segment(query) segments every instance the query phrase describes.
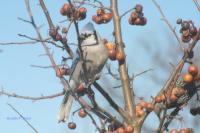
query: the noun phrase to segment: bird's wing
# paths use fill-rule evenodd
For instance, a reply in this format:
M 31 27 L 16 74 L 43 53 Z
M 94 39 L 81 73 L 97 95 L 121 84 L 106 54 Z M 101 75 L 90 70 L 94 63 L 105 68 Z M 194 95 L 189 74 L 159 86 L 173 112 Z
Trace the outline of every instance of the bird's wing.
M 69 80 L 70 81 L 75 70 L 77 65 L 80 60 L 80 55 L 78 51 L 78 49 L 77 49 L 74 60 L 72 62 L 71 68 L 71 72 Z

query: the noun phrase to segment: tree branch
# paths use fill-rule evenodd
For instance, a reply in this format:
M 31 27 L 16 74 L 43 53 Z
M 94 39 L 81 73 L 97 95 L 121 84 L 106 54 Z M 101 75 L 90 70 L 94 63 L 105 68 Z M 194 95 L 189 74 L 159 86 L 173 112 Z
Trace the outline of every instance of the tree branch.
M 196 8 L 197 6 L 197 8 L 200 13 L 200 6 L 197 0 L 193 0 L 193 3 L 194 1 Z
M 45 15 L 47 19 L 49 25 L 49 29 L 55 29 L 55 27 L 49 14 L 49 13 L 48 9 L 47 9 L 45 4 L 43 0 L 39 0 L 40 4 Z M 72 59 L 73 57 L 73 53 L 71 49 L 68 45 L 67 42 L 61 40 L 63 40 L 62 38 L 60 41 L 63 45 L 67 52 L 69 54 Z M 72 23 L 68 24 L 71 25 L 71 24 Z
M 64 92 L 62 92 L 50 95 L 43 96 L 43 95 L 38 97 L 26 96 L 19 95 L 15 93 L 10 93 L 6 92 L 2 89 L 0 92 L 0 95 L 5 95 L 5 96 L 17 98 L 22 99 L 31 100 L 35 101 L 40 100 L 50 99 L 58 97 L 64 95 Z
M 126 112 L 120 107 L 115 103 L 115 102 L 103 88 L 96 82 L 93 83 L 93 84 L 98 91 L 103 95 L 112 107 L 121 115 L 124 119 L 128 121 L 130 118 L 131 117 L 127 116 Z
M 45 52 L 49 59 L 55 72 L 56 72 L 56 71 L 58 68 L 55 62 L 53 57 L 50 52 L 47 46 L 46 47 L 46 43 L 42 41 L 43 39 L 35 22 L 32 14 L 32 9 L 31 11 L 29 0 L 25 0 L 25 3 L 27 10 L 29 16 L 31 21 L 31 24 L 34 28 L 36 32 L 38 37 L 40 40 L 45 51 Z M 64 78 L 60 78 L 60 80 L 66 92 L 68 89 L 68 84 L 65 80 Z
M 135 102 L 133 89 L 131 89 L 130 84 L 129 78 L 126 65 L 126 61 L 125 61 L 122 63 L 119 62 L 119 71 L 122 84 L 123 91 L 125 103 L 125 108 L 128 112 L 131 117 L 131 118 L 135 118 Z M 125 55 L 124 48 L 124 44 L 122 39 L 121 26 L 120 17 L 118 11 L 118 0 L 110 0 L 112 13 L 113 13 L 113 18 L 115 37 L 116 41 L 115 39 L 117 45 L 117 49 L 122 52 L 123 55 Z M 132 123 L 134 121 L 127 121 L 128 123 Z
M 29 127 L 31 127 L 31 130 L 32 128 L 35 133 L 39 133 L 32 125 L 31 123 L 27 121 L 25 117 L 18 111 L 16 111 L 18 110 L 14 108 L 11 104 L 7 103 L 8 106 L 13 110 L 26 122 Z
M 164 21 L 167 25 L 174 35 L 179 44 L 180 49 L 183 51 L 184 51 L 183 43 L 182 42 L 179 38 L 178 35 L 177 35 L 175 30 L 167 19 L 160 7 L 160 5 L 155 1 L 157 0 L 152 0 L 152 1 L 160 13 L 162 17 L 162 21 L 163 19 Z

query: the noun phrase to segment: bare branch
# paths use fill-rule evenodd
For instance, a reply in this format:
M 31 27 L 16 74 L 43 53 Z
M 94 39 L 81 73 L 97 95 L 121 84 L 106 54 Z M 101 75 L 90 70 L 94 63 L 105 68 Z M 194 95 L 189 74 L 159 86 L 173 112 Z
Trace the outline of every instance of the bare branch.
M 166 82 L 162 89 L 161 89 L 157 95 L 158 96 L 163 93 L 163 92 L 174 88 L 175 85 L 177 80 L 178 80 L 179 75 L 182 70 L 184 65 L 187 61 L 187 60 L 191 54 L 193 50 L 193 49 L 196 45 L 199 40 L 200 36 L 200 29 L 198 29 L 197 35 L 194 37 L 192 42 L 190 43 L 188 48 L 184 54 L 182 58 L 173 70 L 169 78 Z M 146 113 L 146 114 L 142 119 L 141 117 L 140 123 L 142 124 L 148 115 L 150 113 Z M 162 111 L 162 109 L 158 106 L 159 109 L 157 110 Z M 156 104 L 154 100 L 151 102 L 154 104 Z
M 12 104 L 7 103 L 7 105 L 19 115 L 28 125 L 31 129 L 34 129 L 32 130 L 36 133 L 39 133 L 32 125 L 31 123 L 27 121 L 25 117 L 18 111 L 16 111 L 18 110 L 11 105 Z
M 96 82 L 93 83 L 93 84 L 98 91 L 103 95 L 113 108 L 125 119 L 128 120 L 131 118 L 129 117 L 128 117 L 126 112 L 120 107 L 116 104 L 108 94 L 109 93 L 105 92 L 103 88 Z
M 24 22 L 31 24 L 31 21 L 26 20 L 22 18 L 18 17 L 18 19 Z
M 151 68 L 149 69 L 148 69 L 139 73 L 135 75 L 134 74 L 134 78 L 135 78 L 144 74 L 150 71 L 151 71 L 155 70 Z
M 136 7 L 132 8 L 124 12 L 120 17 L 121 20 L 126 14 L 127 14 L 133 10 L 136 9 L 134 8 Z
M 130 87 L 130 80 L 128 74 L 126 65 L 126 61 L 125 61 L 122 63 L 119 62 L 119 71 L 122 84 L 123 91 L 125 103 L 125 108 L 131 117 L 132 118 L 135 118 L 135 98 L 133 94 L 134 94 L 133 90 L 135 90 Z M 121 26 L 120 17 L 118 11 L 118 1 L 116 0 L 110 0 L 112 13 L 113 13 L 113 20 L 115 32 L 115 41 L 117 45 L 117 49 L 123 53 L 125 56 L 124 49 L 124 44 L 122 39 Z M 127 123 L 133 123 L 133 121 L 127 121 Z M 131 119 L 133 120 L 135 119 Z
M 31 41 L 27 42 L 0 42 L 0 45 L 20 45 L 31 44 L 35 44 L 39 42 L 37 41 Z
M 111 75 L 114 79 L 119 80 L 120 80 L 120 78 L 118 74 L 114 74 L 111 70 L 111 68 L 110 64 L 106 64 L 106 67 L 109 75 Z
M 180 109 L 178 106 L 177 108 L 176 108 L 171 112 L 170 116 L 167 121 L 166 121 L 162 130 L 166 130 L 171 122 L 174 118 L 174 116 L 175 116 L 179 113 Z
M 177 40 L 179 44 L 180 49 L 183 51 L 184 51 L 184 48 L 181 40 L 179 39 L 178 35 L 177 35 L 175 30 L 167 19 L 160 7 L 160 5 L 155 1 L 157 0 L 152 0 L 152 1 L 157 8 L 160 13 L 162 17 L 162 19 L 167 25 L 174 35 Z
M 37 101 L 38 100 L 52 99 L 60 96 L 64 95 L 64 92 L 57 93 L 52 95 L 48 95 L 44 96 L 44 95 L 38 97 L 26 96 L 19 95 L 15 93 L 10 93 L 6 92 L 2 89 L 0 92 L 0 95 L 4 95 L 10 97 L 22 99 L 29 100 Z
M 37 24 L 36 26 L 32 13 L 32 9 L 31 11 L 29 0 L 25 0 L 25 3 L 29 17 L 30 17 L 31 23 L 35 30 L 38 36 L 38 37 L 41 41 L 41 42 L 46 54 L 48 57 L 52 65 L 55 72 L 56 72 L 56 71 L 58 68 L 54 60 L 54 59 L 49 50 L 48 47 L 47 47 L 45 42 L 43 42 L 43 39 L 38 29 Z M 61 82 L 63 86 L 66 91 L 68 90 L 68 84 L 64 78 L 60 78 Z
M 166 116 L 165 118 L 167 111 L 167 109 L 165 109 L 163 115 L 163 117 L 161 119 L 158 130 L 156 131 L 159 133 L 161 133 L 163 129 L 163 125 L 165 121 Z
M 195 4 L 199 12 L 200 12 L 200 6 L 197 0 L 193 0 L 193 1 Z
M 49 29 L 55 29 L 55 26 L 53 24 L 51 17 L 50 17 L 48 9 L 47 9 L 45 4 L 43 0 L 39 0 L 40 2 L 40 6 L 41 6 L 44 13 L 47 19 L 49 25 Z M 60 41 L 63 45 L 63 46 L 66 50 L 68 54 L 69 54 L 72 59 L 73 57 L 73 53 L 71 49 L 68 45 L 66 41 L 62 41 L 64 40 L 62 38 Z M 71 22 L 69 25 L 70 28 L 71 24 Z
M 39 0 L 40 2 L 40 6 L 41 6 L 44 13 L 47 19 L 50 29 L 52 29 L 56 27 L 54 26 L 48 11 L 43 0 Z
M 76 95 L 72 94 L 76 101 L 78 101 L 79 105 L 80 103 L 81 108 L 83 108 L 84 110 L 88 115 L 92 121 L 92 122 L 100 133 L 102 133 L 101 129 L 100 128 L 96 122 L 92 115 L 85 110 L 86 109 L 90 111 L 94 111 L 91 109 L 93 108 L 89 106 L 82 98 L 78 98 Z
M 31 65 L 31 67 L 40 68 L 46 69 L 51 68 L 53 68 L 53 66 L 43 66 L 35 65 Z M 59 66 L 64 66 L 62 65 L 56 65 Z
M 102 2 L 95 0 L 96 3 L 92 3 L 93 2 L 87 1 L 87 0 L 84 0 L 84 2 L 77 2 L 77 1 L 74 1 L 74 3 L 77 3 L 81 5 L 89 5 L 89 6 L 92 6 L 93 8 L 101 8 L 101 9 L 104 9 L 110 11 L 112 10 L 109 7 L 105 7 Z M 96 4 L 96 3 L 98 3 Z M 97 5 L 98 4 L 98 5 Z

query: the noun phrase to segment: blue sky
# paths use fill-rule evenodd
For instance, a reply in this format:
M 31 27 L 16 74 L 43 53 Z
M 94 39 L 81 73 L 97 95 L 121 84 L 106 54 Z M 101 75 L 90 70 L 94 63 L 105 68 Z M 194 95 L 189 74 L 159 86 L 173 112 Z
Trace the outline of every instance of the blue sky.
M 154 68 L 154 71 L 140 77 L 134 81 L 135 90 L 137 95 L 146 97 L 147 101 L 152 94 L 154 96 L 162 84 L 156 83 L 151 79 L 152 75 L 155 75 L 159 78 L 166 79 L 169 74 L 163 71 L 161 66 L 158 66 L 155 62 L 158 58 L 154 58 L 153 53 L 159 52 L 161 57 L 168 62 L 173 61 L 175 64 L 181 56 L 180 52 L 177 52 L 177 57 L 171 57 L 166 51 L 171 47 L 172 52 L 178 51 L 178 46 L 175 39 L 164 22 L 160 20 L 160 15 L 158 11 L 151 1 L 142 0 L 134 1 L 130 0 L 122 1 L 119 2 L 119 9 L 121 14 L 138 3 L 142 4 L 144 8 L 144 14 L 148 20 L 147 25 L 143 27 L 139 26 L 130 26 L 128 23 L 129 14 L 124 17 L 122 21 L 124 41 L 126 45 L 125 51 L 126 50 L 129 69 L 129 72 L 136 74 L 142 71 L 150 68 Z M 31 64 L 47 66 L 51 64 L 46 56 L 38 56 L 45 53 L 40 44 L 34 45 L 24 45 L 0 46 L 3 51 L 0 55 L 0 67 L 0 84 L 7 92 L 14 92 L 21 95 L 25 95 L 38 96 L 42 94 L 47 95 L 62 91 L 62 87 L 55 75 L 54 71 L 51 69 L 42 69 L 30 67 Z M 30 121 L 40 133 L 69 133 L 84 133 L 82 131 L 95 132 L 94 128 L 89 118 L 79 119 L 76 114 L 74 117 L 70 117 L 70 121 L 74 120 L 77 124 L 77 129 L 73 131 L 68 130 L 66 124 L 58 124 L 56 119 L 62 97 L 57 98 L 50 100 L 46 100 L 34 102 L 1 96 L 0 99 L 0 123 L 1 131 L 8 133 L 14 132 L 27 133 L 32 133 L 32 130 L 19 118 L 13 119 L 9 119 L 15 117 L 19 116 L 5 104 L 9 103 L 15 106 L 24 116 L 29 118 Z M 35 38 L 36 35 L 34 29 L 28 24 L 18 20 L 18 17 L 28 19 L 25 5 L 23 0 L 3 0 L 0 5 L 0 18 L 2 18 L 0 22 L 0 42 L 14 42 L 27 41 L 27 40 L 18 36 L 17 34 L 25 34 Z M 171 0 L 165 1 L 161 0 L 157 0 L 169 21 L 174 26 L 176 26 L 176 18 L 190 19 L 194 21 L 195 25 L 200 26 L 199 20 L 200 15 L 192 1 L 193 0 Z M 47 7 L 49 10 L 55 25 L 67 26 L 65 22 L 61 24 L 59 22 L 65 19 L 59 13 L 60 8 L 66 0 L 54 0 L 48 1 L 46 0 Z M 30 0 L 35 19 L 38 25 L 44 25 L 41 30 L 44 37 L 48 37 L 48 30 L 47 23 L 41 8 L 37 5 L 39 1 Z M 112 22 L 105 25 L 95 25 L 98 32 L 104 37 L 113 42 L 112 31 L 113 31 Z M 80 22 L 80 27 L 87 23 L 95 13 L 95 9 L 88 7 L 88 15 L 86 20 Z M 56 49 L 52 47 L 56 61 L 60 64 L 61 56 L 66 55 L 66 54 L 60 50 Z M 106 86 L 113 85 L 117 83 L 110 77 L 104 74 L 103 78 L 109 78 L 109 84 L 107 80 L 101 80 L 101 85 Z M 76 42 L 76 38 L 73 27 L 68 37 L 71 42 Z M 117 96 L 121 95 L 120 89 L 116 90 L 107 90 L 110 92 L 115 92 Z M 116 62 L 112 62 L 113 70 L 117 70 Z M 100 102 L 101 105 L 106 107 L 109 105 L 105 102 Z M 147 121 L 157 120 L 153 115 Z M 149 122 L 150 127 L 156 128 L 154 123 Z M 105 5 L 109 6 L 109 2 L 105 0 Z M 74 105 L 74 110 L 78 108 L 77 104 Z M 193 117 L 187 117 L 186 121 L 190 120 Z M 102 98 L 98 93 L 97 95 L 98 99 Z M 123 102 L 118 101 L 121 106 Z M 190 122 L 187 126 L 192 126 Z M 180 123 L 176 125 L 180 128 Z

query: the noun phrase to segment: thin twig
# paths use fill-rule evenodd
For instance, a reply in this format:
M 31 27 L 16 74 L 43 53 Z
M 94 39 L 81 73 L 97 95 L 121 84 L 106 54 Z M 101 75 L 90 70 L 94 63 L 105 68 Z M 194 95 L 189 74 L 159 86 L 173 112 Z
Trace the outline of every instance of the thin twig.
M 18 17 L 19 20 L 24 22 L 32 24 L 31 23 L 31 21 L 26 20 L 22 18 Z
M 38 97 L 26 96 L 19 95 L 15 93 L 10 93 L 6 92 L 3 90 L 1 90 L 0 93 L 0 95 L 4 95 L 10 97 L 22 99 L 29 100 L 37 101 L 38 100 L 52 99 L 60 96 L 64 95 L 64 92 L 60 92 L 55 94 L 45 96 L 43 95 Z
M 33 41 L 21 42 L 0 42 L 0 45 L 28 45 L 31 44 L 29 45 L 40 43 L 38 42 L 42 42 L 40 40 L 36 39 L 35 40 L 37 41 Z M 54 42 L 52 41 L 48 41 L 48 39 L 44 39 L 43 42 L 45 42 L 51 44 L 56 47 L 63 49 L 65 48 L 63 47 L 58 45 Z
M 200 6 L 197 0 L 193 0 L 193 1 L 195 4 L 199 12 L 200 12 Z
M 93 83 L 93 84 L 98 91 L 104 96 L 109 103 L 122 117 L 127 120 L 130 119 L 127 115 L 127 114 L 122 108 L 118 106 L 115 102 L 103 88 L 96 82 Z
M 30 40 L 38 42 L 44 42 L 49 43 L 55 46 L 56 47 L 64 49 L 64 47 L 60 46 L 53 41 L 50 41 L 51 38 L 47 38 L 42 40 L 28 36 L 29 35 L 19 34 L 18 35 L 18 36 L 29 39 Z
M 27 121 L 25 117 L 18 111 L 16 111 L 18 110 L 11 105 L 12 104 L 7 103 L 7 105 L 19 115 L 27 124 L 30 128 L 32 128 L 35 133 L 38 133 L 38 131 L 33 127 L 31 123 Z
M 94 8 L 98 8 L 105 9 L 109 11 L 110 11 L 112 10 L 108 7 L 106 7 L 101 3 L 103 2 L 98 1 L 94 1 L 100 5 L 98 5 L 89 1 L 86 2 L 86 0 L 84 2 L 80 2 L 74 1 L 74 3 L 77 3 L 83 5 L 88 5 L 93 7 Z
M 44 13 L 47 19 L 50 29 L 52 29 L 56 27 L 54 26 L 48 11 L 43 0 L 39 0 L 40 4 L 40 6 L 41 6 Z
M 134 78 L 135 78 L 146 73 L 150 71 L 151 71 L 155 70 L 151 68 L 149 69 L 148 69 L 139 73 L 135 75 L 134 74 Z
M 45 51 L 45 52 L 49 59 L 55 72 L 56 72 L 56 71 L 58 68 L 55 62 L 53 57 L 48 48 L 46 45 L 46 43 L 42 41 L 43 39 L 34 20 L 32 13 L 32 9 L 31 11 L 29 0 L 25 0 L 25 3 L 27 10 L 29 16 L 31 21 L 31 24 L 34 28 L 37 34 L 39 39 L 40 39 L 42 45 Z M 66 91 L 67 91 L 69 86 L 65 79 L 64 78 L 60 78 L 60 80 L 65 90 Z
M 167 111 L 167 109 L 165 109 L 163 115 L 163 116 L 160 122 L 159 127 L 157 131 L 159 132 L 157 133 L 161 133 L 163 129 L 163 125 L 165 121 L 166 116 L 165 118 Z
M 186 53 L 185 51 L 184 54 L 182 58 L 173 70 L 171 74 L 170 75 L 169 79 L 168 79 L 163 87 L 159 92 L 157 95 L 158 96 L 163 93 L 163 92 L 168 90 L 174 88 L 175 85 L 177 80 L 178 80 L 179 74 L 182 70 L 184 65 L 187 61 L 187 60 L 192 52 L 194 48 L 199 40 L 200 36 L 200 30 L 199 28 L 197 34 L 193 39 L 193 40 L 189 45 L 189 46 Z M 148 115 L 150 113 L 146 113 L 144 116 L 144 117 L 141 118 L 140 123 L 142 124 Z M 160 107 L 158 112 L 159 112 L 163 109 L 161 108 Z M 156 104 L 154 100 L 151 102 L 154 104 Z M 161 102 L 160 104 L 162 104 Z
M 53 68 L 53 66 L 46 66 L 34 65 L 30 65 L 31 67 L 40 68 L 44 69 Z M 56 66 L 60 66 L 62 65 L 58 65 Z
M 35 44 L 39 42 L 37 41 L 30 41 L 26 42 L 0 42 L 0 45 L 20 45 L 31 44 Z
M 178 113 L 179 113 L 180 109 L 178 106 L 177 108 L 176 108 L 171 112 L 170 116 L 167 121 L 166 121 L 162 130 L 167 130 L 168 127 L 171 122 Z
M 157 0 L 152 0 L 152 1 L 157 8 L 161 15 L 162 16 L 162 20 L 167 24 L 169 28 L 172 32 L 177 40 L 179 44 L 180 49 L 183 51 L 184 51 L 183 43 L 182 42 L 176 33 L 176 31 L 175 30 L 167 19 L 160 7 L 160 5 L 155 1 Z
M 47 9 L 45 4 L 43 0 L 39 0 L 40 2 L 40 6 L 41 6 L 43 11 L 45 15 L 49 25 L 49 29 L 55 29 L 55 27 L 51 18 L 49 14 L 49 13 L 48 9 Z M 73 58 L 73 56 L 74 56 L 72 51 L 70 47 L 68 45 L 66 41 L 62 41 L 64 40 L 62 38 L 60 41 L 63 45 L 63 46 L 66 50 L 70 57 Z M 72 25 L 70 24 L 69 23 L 70 26 L 69 27 Z
M 81 108 L 85 109 L 84 110 L 88 115 L 92 121 L 92 122 L 100 133 L 102 133 L 100 128 L 96 122 L 92 115 L 85 110 L 86 109 L 90 111 L 92 111 L 92 109 L 82 98 L 78 98 L 76 95 L 72 94 L 76 101 L 78 101 L 79 105 L 80 103 Z
M 118 74 L 114 74 L 111 70 L 111 68 L 110 64 L 106 64 L 106 67 L 109 75 L 111 75 L 114 79 L 119 80 L 120 80 L 120 78 Z
M 135 8 L 131 8 L 124 12 L 120 17 L 121 20 L 126 14 L 127 14 L 136 8 L 134 7 Z
M 105 110 L 99 106 L 95 99 L 95 94 L 91 88 L 92 87 L 87 88 L 89 89 L 88 92 L 89 90 L 88 94 L 88 98 L 92 101 L 91 102 L 93 105 L 93 109 L 98 111 L 99 112 L 103 114 L 109 118 L 108 121 L 110 122 L 114 122 L 119 125 L 121 126 L 123 124 L 121 122 L 114 117 L 113 117 L 111 113 Z M 100 87 L 99 89 L 101 89 Z

